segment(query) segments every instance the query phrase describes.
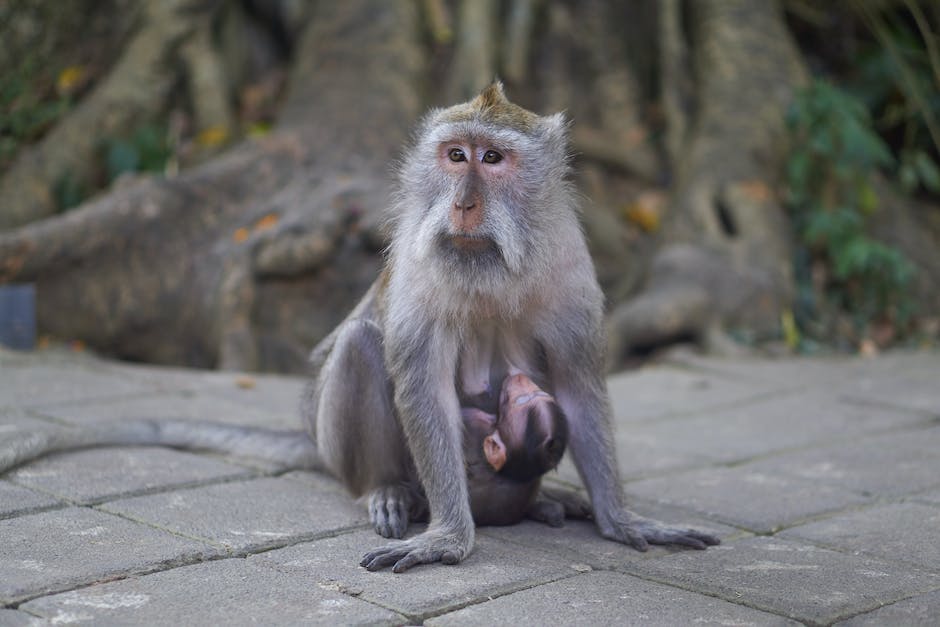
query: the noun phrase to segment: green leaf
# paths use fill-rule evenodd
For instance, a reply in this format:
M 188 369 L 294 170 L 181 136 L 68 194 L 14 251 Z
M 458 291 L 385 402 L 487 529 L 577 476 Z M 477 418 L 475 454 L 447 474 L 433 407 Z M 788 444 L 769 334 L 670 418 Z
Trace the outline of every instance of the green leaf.
M 898 178 L 903 190 L 907 193 L 912 193 L 917 187 L 919 179 L 916 169 L 911 163 L 907 162 L 901 164 L 898 170 Z
M 877 209 L 878 203 L 878 197 L 873 187 L 867 180 L 863 180 L 858 190 L 858 197 L 859 207 L 862 212 L 866 214 L 871 214 Z
M 113 181 L 123 174 L 129 172 L 134 172 L 138 170 L 140 162 L 140 155 L 138 150 L 134 145 L 124 140 L 117 139 L 109 141 L 107 147 L 106 161 L 109 181 Z
M 913 166 L 922 184 L 930 191 L 936 193 L 940 192 L 940 170 L 932 159 L 923 150 L 919 150 L 914 154 L 913 161 Z

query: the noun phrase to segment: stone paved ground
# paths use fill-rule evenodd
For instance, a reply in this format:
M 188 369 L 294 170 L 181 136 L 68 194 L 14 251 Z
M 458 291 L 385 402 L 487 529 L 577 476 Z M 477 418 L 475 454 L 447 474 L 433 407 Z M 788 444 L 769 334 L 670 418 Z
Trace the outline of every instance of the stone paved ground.
M 362 553 L 382 542 L 368 527 L 363 507 L 346 496 L 336 482 L 313 473 L 283 472 L 249 460 L 150 448 L 99 449 L 59 455 L 25 466 L 0 479 L 0 626 L 57 623 L 164 625 L 355 623 L 502 624 L 825 624 L 940 625 L 940 353 L 895 353 L 875 359 L 718 360 L 677 353 L 659 365 L 611 378 L 620 465 L 628 496 L 642 514 L 715 531 L 724 543 L 705 552 L 654 549 L 645 554 L 599 539 L 589 524 L 573 523 L 557 530 L 531 523 L 479 530 L 476 551 L 459 567 L 425 566 L 404 574 L 370 573 L 356 565 Z M 296 427 L 295 407 L 302 382 L 295 378 L 260 376 L 244 381 L 236 375 L 128 365 L 63 353 L 20 354 L 0 351 L 0 443 L 19 432 L 129 417 L 168 416 L 283 427 Z M 563 484 L 578 481 L 567 461 L 550 481 Z

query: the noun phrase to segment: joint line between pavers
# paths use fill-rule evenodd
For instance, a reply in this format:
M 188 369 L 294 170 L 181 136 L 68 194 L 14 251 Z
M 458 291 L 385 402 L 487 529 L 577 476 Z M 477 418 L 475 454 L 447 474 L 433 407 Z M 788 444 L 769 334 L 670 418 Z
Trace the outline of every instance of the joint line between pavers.
M 759 603 L 751 602 L 744 602 L 742 598 L 727 598 L 719 593 L 701 589 L 688 585 L 684 585 L 680 582 L 647 574 L 619 568 L 615 568 L 613 571 L 639 579 L 668 586 L 674 588 L 717 599 L 741 606 L 759 610 L 777 616 L 799 621 L 805 621 L 806 619 L 788 614 L 782 613 L 778 609 L 765 606 Z M 671 556 L 664 556 L 667 558 Z
M 576 577 L 583 573 L 572 573 L 560 572 L 556 575 L 548 575 L 526 581 L 516 585 L 508 584 L 497 588 L 483 597 L 470 599 L 425 612 L 411 613 L 404 612 L 399 608 L 387 607 L 380 602 L 369 599 L 365 599 L 361 596 L 356 598 L 368 601 L 382 608 L 401 614 L 405 614 L 410 620 L 423 622 L 429 619 L 455 612 L 465 608 L 485 603 L 501 597 L 535 588 L 543 585 Z

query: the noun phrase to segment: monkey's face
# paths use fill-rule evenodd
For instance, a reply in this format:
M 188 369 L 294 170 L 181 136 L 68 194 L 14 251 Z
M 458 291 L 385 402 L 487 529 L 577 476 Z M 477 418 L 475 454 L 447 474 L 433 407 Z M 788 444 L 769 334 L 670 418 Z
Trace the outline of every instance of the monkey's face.
M 518 481 L 528 481 L 555 468 L 561 460 L 566 447 L 568 436 L 567 424 L 559 406 L 553 397 L 539 388 L 530 378 L 522 374 L 516 374 L 505 379 L 501 392 L 497 428 L 497 432 L 508 452 L 505 462 L 499 470 L 502 475 Z
M 530 218 L 526 212 L 532 192 L 521 172 L 526 163 L 526 141 L 520 134 L 469 123 L 450 123 L 438 129 L 436 141 L 422 147 L 433 155 L 426 165 L 425 178 L 426 195 L 422 200 L 427 208 L 419 225 L 418 243 L 429 259 L 439 261 L 448 271 L 464 276 L 505 272 L 516 274 L 521 273 L 531 231 Z
M 450 185 L 446 186 L 445 197 L 451 196 L 447 222 L 442 227 L 437 236 L 437 245 L 442 254 L 453 257 L 466 263 L 495 264 L 502 260 L 499 231 L 493 228 L 498 219 L 487 217 L 490 211 L 508 211 L 506 207 L 498 206 L 507 182 L 514 178 L 517 156 L 512 152 L 487 141 L 472 141 L 456 139 L 439 143 L 437 158 L 442 175 L 449 179 Z
M 417 133 L 417 142 L 402 156 L 400 198 L 406 214 L 398 217 L 399 228 L 407 232 L 419 259 L 434 264 L 458 281 L 492 282 L 502 276 L 521 276 L 532 271 L 533 251 L 548 250 L 556 230 L 554 206 L 558 204 L 570 211 L 570 199 L 565 181 L 567 170 L 565 124 L 563 115 L 540 117 L 506 100 L 500 84 L 495 83 L 470 102 L 429 113 Z

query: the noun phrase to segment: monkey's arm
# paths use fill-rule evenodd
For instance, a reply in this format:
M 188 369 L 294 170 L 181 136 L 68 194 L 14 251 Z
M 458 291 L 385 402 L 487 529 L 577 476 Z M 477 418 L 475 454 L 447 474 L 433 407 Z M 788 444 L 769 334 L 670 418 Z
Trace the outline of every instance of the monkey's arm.
M 402 426 L 430 507 L 430 524 L 428 530 L 413 538 L 386 545 L 366 554 L 360 564 L 370 570 L 377 570 L 390 565 L 397 574 L 417 564 L 436 562 L 455 564 L 468 555 L 473 546 L 474 531 L 463 460 L 460 409 L 454 385 L 454 377 L 457 349 L 456 341 L 433 324 L 416 322 L 411 311 L 409 320 L 401 322 L 399 329 L 390 324 L 386 339 L 387 360 L 395 388 L 395 403 Z
M 550 339 L 543 340 L 548 349 L 549 372 L 555 396 L 566 415 L 569 426 L 569 448 L 580 475 L 589 493 L 598 531 L 606 538 L 628 544 L 641 551 L 646 551 L 649 544 L 676 544 L 702 549 L 720 542 L 715 536 L 692 529 L 670 527 L 656 521 L 640 517 L 627 509 L 619 480 L 611 421 L 611 410 L 603 374 L 603 344 L 599 308 L 591 308 L 588 312 L 571 310 L 559 318 L 563 323 L 555 326 Z

